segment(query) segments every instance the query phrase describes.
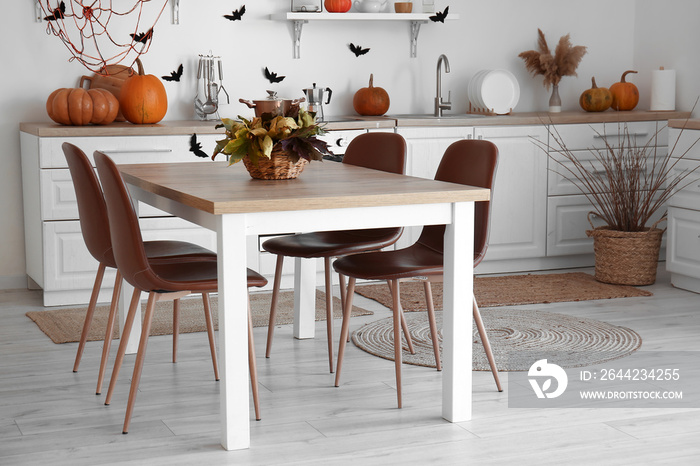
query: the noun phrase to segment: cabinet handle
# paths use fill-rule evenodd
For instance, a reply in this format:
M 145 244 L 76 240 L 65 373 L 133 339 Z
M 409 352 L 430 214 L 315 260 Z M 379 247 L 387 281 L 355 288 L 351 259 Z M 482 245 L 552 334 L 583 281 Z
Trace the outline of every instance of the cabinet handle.
M 171 153 L 174 151 L 171 149 L 134 149 L 130 150 L 99 150 L 107 155 L 112 154 L 120 154 L 143 153 Z
M 597 133 L 593 135 L 594 139 L 601 139 L 605 138 L 606 139 L 612 137 L 621 137 L 618 135 L 614 135 L 608 134 L 606 135 L 598 134 Z M 647 132 L 640 132 L 636 133 L 631 133 L 629 136 L 633 138 L 640 137 L 646 137 L 650 134 Z M 621 138 L 627 137 L 624 135 Z

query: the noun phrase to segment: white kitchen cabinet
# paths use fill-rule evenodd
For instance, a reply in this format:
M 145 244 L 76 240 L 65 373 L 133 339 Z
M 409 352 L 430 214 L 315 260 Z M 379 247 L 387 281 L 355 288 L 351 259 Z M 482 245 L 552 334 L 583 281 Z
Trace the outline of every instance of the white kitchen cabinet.
M 551 157 L 548 161 L 547 240 L 547 258 L 570 257 L 572 266 L 586 266 L 592 264 L 593 242 L 585 233 L 591 226 L 587 218 L 588 212 L 594 210 L 590 202 L 571 180 L 575 178 L 567 169 L 575 170 L 574 165 L 556 152 L 560 147 L 557 138 L 588 168 L 600 167 L 602 176 L 602 164 L 596 160 L 595 149 L 605 150 L 606 141 L 614 148 L 619 146 L 626 127 L 629 140 L 625 140 L 625 145 L 631 143 L 631 147 L 644 147 L 656 134 L 657 154 L 664 157 L 667 153 L 668 135 L 663 122 L 652 121 L 617 123 L 578 124 L 556 125 L 549 128 L 558 138 L 550 136 L 549 141 Z M 651 220 L 656 221 L 663 213 L 663 209 Z M 562 161 L 564 166 L 560 165 L 556 160 Z
M 671 274 L 671 283 L 676 287 L 700 293 L 700 178 L 700 171 L 696 171 L 683 182 L 684 189 L 674 193 L 669 202 L 666 261 L 666 268 Z M 684 160 L 680 160 L 676 166 L 677 170 L 693 170 L 700 162 L 700 142 L 696 142 L 700 137 L 700 130 L 681 130 L 677 128 L 671 128 L 669 132 L 669 141 L 676 146 L 671 156 L 679 156 L 684 154 Z
M 533 143 L 533 138 L 545 142 L 548 134 L 543 126 L 510 126 L 508 127 L 476 127 L 474 137 L 491 141 L 498 147 L 499 158 L 492 199 L 489 245 L 483 262 L 476 271 L 497 267 L 497 263 L 501 261 L 513 262 L 522 259 L 544 257 L 546 250 L 546 240 L 547 159 L 546 154 Z
M 61 148 L 62 142 L 70 142 L 82 149 L 91 160 L 94 150 L 104 151 L 119 163 L 146 163 L 153 162 L 172 163 L 208 160 L 195 157 L 189 150 L 190 134 L 151 136 L 42 137 L 21 131 L 22 170 L 25 223 L 25 251 L 28 277 L 43 290 L 43 298 L 45 306 L 83 304 L 88 302 L 98 265 L 85 246 L 79 225 L 77 205 L 71 177 Z M 142 229 L 145 240 L 158 239 L 187 240 L 215 250 L 216 243 L 214 234 L 197 226 L 145 205 L 140 211 Z M 109 301 L 115 272 L 107 271 L 99 301 Z M 212 152 L 217 135 L 205 134 L 197 136 L 205 151 Z

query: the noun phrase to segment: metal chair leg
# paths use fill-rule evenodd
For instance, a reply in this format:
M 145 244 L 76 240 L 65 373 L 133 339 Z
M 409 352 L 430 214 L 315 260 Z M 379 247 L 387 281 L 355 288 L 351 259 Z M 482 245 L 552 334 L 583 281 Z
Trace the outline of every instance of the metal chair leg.
M 98 269 L 92 291 L 85 319 L 73 368 L 73 372 L 77 372 L 79 367 L 87 338 L 94 314 L 99 293 L 103 279 L 106 267 L 104 264 L 100 263 Z
M 477 304 L 475 297 L 473 300 L 473 316 L 488 360 L 491 368 L 491 370 L 499 392 L 503 391 L 501 386 L 495 361 L 485 328 Z
M 271 347 L 273 338 L 279 293 L 284 257 L 283 255 L 278 255 L 276 261 L 275 274 L 273 284 L 273 288 L 269 320 L 267 337 L 266 352 L 265 357 L 270 358 Z
M 424 287 L 430 331 L 436 363 L 436 367 L 438 371 L 441 371 L 441 361 L 437 327 L 435 317 L 434 305 L 430 281 L 425 280 L 424 283 Z

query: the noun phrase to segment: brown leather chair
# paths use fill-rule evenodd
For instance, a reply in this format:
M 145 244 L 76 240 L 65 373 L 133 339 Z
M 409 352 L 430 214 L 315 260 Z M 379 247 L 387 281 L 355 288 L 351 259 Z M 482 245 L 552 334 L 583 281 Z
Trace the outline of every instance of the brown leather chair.
M 133 208 L 128 190 L 114 162 L 106 155 L 96 151 L 94 155 L 98 173 L 104 192 L 108 215 L 114 255 L 118 269 L 126 281 L 135 288 L 120 343 L 105 404 L 110 403 L 124 356 L 129 335 L 133 322 L 139 310 L 139 300 L 141 291 L 149 293 L 148 303 L 144 317 L 141 337 L 133 374 L 123 431 L 127 433 L 143 366 L 150 328 L 156 301 L 178 299 L 191 293 L 206 293 L 218 291 L 217 262 L 210 260 L 162 263 L 150 260 L 146 254 L 136 213 Z M 256 416 L 260 420 L 252 327 L 249 306 L 248 311 L 248 344 L 250 373 Z M 247 285 L 259 287 L 266 285 L 268 280 L 248 268 L 247 273 Z M 211 320 L 211 314 L 207 312 L 207 320 Z
M 99 292 L 106 267 L 117 268 L 112 248 L 107 211 L 101 186 L 88 158 L 82 150 L 70 143 L 63 143 L 62 147 L 72 178 L 77 200 L 81 230 L 86 246 L 93 257 L 98 261 L 99 265 L 87 311 L 74 364 L 73 371 L 77 373 L 94 314 Z M 188 242 L 165 240 L 144 242 L 144 247 L 149 260 L 162 263 L 187 261 L 216 260 L 216 254 L 208 249 Z M 117 269 L 113 294 L 104 341 L 96 391 L 100 395 L 109 354 L 116 317 L 116 308 L 118 296 L 121 290 L 122 278 Z M 179 300 L 174 300 L 173 362 L 176 362 L 178 331 Z M 215 353 L 213 327 L 208 327 L 215 376 L 218 381 L 218 370 Z M 208 301 L 205 295 L 204 304 L 208 310 Z
M 348 285 L 340 342 L 335 385 L 339 387 L 339 382 L 345 345 L 349 330 L 349 316 L 356 279 L 387 280 L 393 291 L 393 309 L 399 309 L 399 280 L 413 278 L 423 279 L 436 361 L 440 371 L 440 359 L 430 282 L 442 280 L 443 271 L 444 225 L 425 226 L 419 238 L 413 245 L 399 250 L 373 252 L 343 257 L 333 263 L 336 272 L 350 277 Z M 436 180 L 444 181 L 492 189 L 497 165 L 498 150 L 492 142 L 480 140 L 462 140 L 449 145 L 434 176 Z M 482 261 L 488 244 L 490 201 L 475 203 L 474 267 Z M 489 361 L 498 390 L 502 391 L 495 363 L 477 304 L 475 299 L 473 305 L 473 315 Z M 401 408 L 401 338 L 394 337 L 398 407 Z M 394 311 L 394 336 L 399 334 L 399 314 Z
M 279 237 L 267 240 L 262 245 L 265 250 L 277 256 L 267 340 L 266 357 L 270 357 L 275 322 L 277 301 L 284 257 L 315 258 L 323 258 L 325 274 L 327 333 L 330 372 L 334 372 L 333 349 L 333 320 L 332 303 L 331 258 L 356 253 L 381 249 L 396 243 L 402 232 L 403 228 L 381 228 L 376 229 L 320 232 L 299 234 Z M 403 174 L 405 170 L 406 144 L 403 137 L 394 133 L 367 133 L 354 138 L 348 146 L 343 159 L 343 163 L 389 172 Z M 341 301 L 344 301 L 344 279 L 341 275 Z

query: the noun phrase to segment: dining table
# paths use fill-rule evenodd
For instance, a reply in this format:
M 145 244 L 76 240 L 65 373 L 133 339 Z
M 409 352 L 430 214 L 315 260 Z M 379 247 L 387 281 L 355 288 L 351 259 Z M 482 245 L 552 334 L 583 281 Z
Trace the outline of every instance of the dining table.
M 250 448 L 250 428 L 247 329 L 246 245 L 248 238 L 264 235 L 317 231 L 445 224 L 443 330 L 442 416 L 449 423 L 470 420 L 472 413 L 472 331 L 474 202 L 488 200 L 490 192 L 486 189 L 390 173 L 331 161 L 313 162 L 294 180 L 266 180 L 252 179 L 241 164 L 229 166 L 227 162 L 203 162 L 118 165 L 134 201 L 151 205 L 215 232 L 218 258 L 219 345 L 221 445 L 227 450 Z M 315 267 L 298 259 L 295 269 L 295 336 L 302 337 L 314 328 Z M 264 397 L 261 402 L 264 413 Z

